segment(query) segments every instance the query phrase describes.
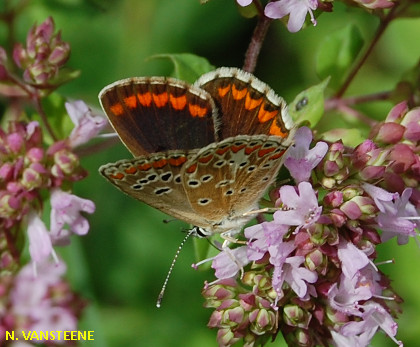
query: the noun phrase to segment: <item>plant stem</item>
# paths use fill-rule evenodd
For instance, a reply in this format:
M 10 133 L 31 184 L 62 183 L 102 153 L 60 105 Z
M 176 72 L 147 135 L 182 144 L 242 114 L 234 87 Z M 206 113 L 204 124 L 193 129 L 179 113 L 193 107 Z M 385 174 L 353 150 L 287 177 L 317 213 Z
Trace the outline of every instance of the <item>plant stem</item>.
M 257 25 L 254 30 L 252 38 L 245 55 L 244 65 L 243 66 L 243 70 L 252 73 L 254 72 L 262 45 L 268 30 L 269 26 L 271 22 L 271 19 L 267 17 L 263 14 L 260 14 L 259 19 Z
M 384 32 L 392 20 L 395 18 L 394 15 L 398 6 L 396 3 L 395 5 L 386 16 L 382 19 L 378 28 L 370 44 L 365 52 L 353 68 L 347 77 L 345 81 L 341 87 L 337 92 L 335 96 L 337 98 L 342 97 L 347 90 L 349 86 L 359 71 L 364 64 L 376 45 Z
M 108 138 L 101 142 L 96 143 L 92 144 L 88 144 L 85 146 L 74 149 L 74 152 L 80 157 L 84 157 L 101 152 L 102 152 L 106 149 L 113 147 L 116 143 L 121 143 L 117 135 L 116 136 L 112 138 Z
M 37 95 L 33 95 L 32 98 L 34 102 L 36 108 L 39 114 L 46 129 L 52 138 L 55 143 L 58 139 L 54 132 L 49 123 L 46 115 L 42 106 L 41 100 L 39 96 Z
M 344 105 L 346 106 L 350 106 L 363 103 L 375 101 L 387 100 L 391 97 L 392 91 L 383 91 L 385 92 L 380 92 L 372 94 L 358 96 L 354 96 L 345 98 L 338 98 L 334 97 L 330 98 L 325 101 L 325 110 L 327 111 L 339 108 L 339 107 Z

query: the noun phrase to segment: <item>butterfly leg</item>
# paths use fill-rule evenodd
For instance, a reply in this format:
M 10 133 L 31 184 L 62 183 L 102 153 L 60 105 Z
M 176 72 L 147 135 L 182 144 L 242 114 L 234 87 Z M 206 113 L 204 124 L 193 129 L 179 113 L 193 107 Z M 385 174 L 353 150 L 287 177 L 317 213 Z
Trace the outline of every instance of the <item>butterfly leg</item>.
M 244 270 L 240 260 L 235 255 L 232 250 L 229 246 L 230 243 L 242 244 L 246 244 L 247 242 L 243 240 L 238 240 L 237 238 L 233 238 L 231 235 L 232 231 L 228 231 L 220 234 L 224 241 L 222 245 L 222 249 L 231 259 L 238 267 L 240 271 L 240 279 L 242 279 L 244 274 Z
M 268 208 L 264 208 L 256 210 L 252 210 L 244 213 L 243 216 L 251 215 L 255 214 L 264 213 L 273 213 L 279 210 L 279 208 L 275 208 L 267 207 Z
M 242 265 L 238 259 L 235 256 L 232 251 L 228 246 L 230 242 L 231 241 L 226 240 L 223 242 L 222 249 L 236 265 L 237 265 L 240 272 L 240 277 L 241 281 L 244 275 L 244 270 Z

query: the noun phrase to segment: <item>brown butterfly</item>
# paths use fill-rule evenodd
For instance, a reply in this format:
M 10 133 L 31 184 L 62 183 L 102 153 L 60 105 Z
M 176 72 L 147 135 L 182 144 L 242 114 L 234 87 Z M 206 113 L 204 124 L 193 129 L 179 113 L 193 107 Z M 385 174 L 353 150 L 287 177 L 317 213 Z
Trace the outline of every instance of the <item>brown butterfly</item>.
M 274 180 L 283 161 L 284 153 L 290 145 L 294 126 L 283 99 L 276 95 L 272 89 L 249 73 L 233 68 L 221 68 L 200 77 L 193 85 L 172 78 L 154 77 L 132 78 L 116 82 L 104 88 L 99 95 L 102 106 L 112 125 L 128 149 L 136 157 L 101 166 L 100 171 L 110 182 L 129 195 L 174 217 L 196 226 L 196 234 L 204 236 L 220 233 L 235 235 L 252 216 L 246 213 L 256 208 L 261 197 Z

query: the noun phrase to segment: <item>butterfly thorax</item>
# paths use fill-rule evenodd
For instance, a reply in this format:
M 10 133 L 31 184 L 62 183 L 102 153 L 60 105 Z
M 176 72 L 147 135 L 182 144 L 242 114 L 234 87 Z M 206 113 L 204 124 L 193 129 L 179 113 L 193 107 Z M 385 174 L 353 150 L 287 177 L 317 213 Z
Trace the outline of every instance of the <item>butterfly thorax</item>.
M 237 215 L 233 214 L 225 218 L 221 221 L 216 223 L 216 222 L 211 223 L 207 222 L 199 225 L 195 225 L 191 230 L 193 235 L 202 238 L 211 236 L 217 234 L 226 234 L 230 236 L 235 235 L 240 232 L 244 225 L 251 219 L 252 219 L 252 215 L 245 215 L 241 214 Z

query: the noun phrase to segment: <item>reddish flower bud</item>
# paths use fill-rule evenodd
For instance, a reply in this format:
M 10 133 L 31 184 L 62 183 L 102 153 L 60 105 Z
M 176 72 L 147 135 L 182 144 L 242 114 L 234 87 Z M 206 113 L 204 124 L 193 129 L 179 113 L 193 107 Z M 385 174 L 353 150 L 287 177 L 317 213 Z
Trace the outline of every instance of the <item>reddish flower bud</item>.
M 388 123 L 382 123 L 380 124 L 378 132 L 375 138 L 375 142 L 376 141 L 387 144 L 393 144 L 398 143 L 402 139 L 406 129 L 405 127 L 399 124 L 390 122 L 386 122 Z

